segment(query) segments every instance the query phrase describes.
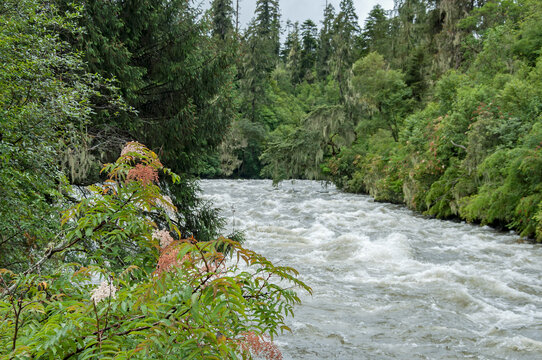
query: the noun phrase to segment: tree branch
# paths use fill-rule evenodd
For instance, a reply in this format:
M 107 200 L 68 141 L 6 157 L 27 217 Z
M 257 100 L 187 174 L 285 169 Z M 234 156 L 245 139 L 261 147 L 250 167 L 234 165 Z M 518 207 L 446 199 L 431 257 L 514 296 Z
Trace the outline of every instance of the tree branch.
M 452 144 L 453 145 L 462 149 L 466 151 L 468 149 L 464 146 L 459 144 L 457 144 L 452 140 L 450 140 Z

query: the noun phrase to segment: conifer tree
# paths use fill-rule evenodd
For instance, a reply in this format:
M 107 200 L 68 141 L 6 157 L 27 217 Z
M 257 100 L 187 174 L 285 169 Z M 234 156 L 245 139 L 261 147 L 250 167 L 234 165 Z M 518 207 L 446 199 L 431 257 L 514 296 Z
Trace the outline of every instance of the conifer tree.
M 227 34 L 233 31 L 233 16 L 234 12 L 232 0 L 213 0 L 212 5 L 211 3 L 212 19 L 213 35 L 217 36 L 223 40 L 226 38 Z
M 297 85 L 301 80 L 303 75 L 302 66 L 302 49 L 300 41 L 299 32 L 299 23 L 295 22 L 291 27 L 292 29 L 288 35 L 286 41 L 284 50 L 286 57 L 286 68 L 290 71 L 292 84 Z
M 244 98 L 243 110 L 253 122 L 257 121 L 257 109 L 260 102 L 262 102 L 265 96 L 265 83 L 268 78 L 269 74 L 274 68 L 279 60 L 280 46 L 280 12 L 277 0 L 258 0 L 256 7 L 256 16 L 249 25 L 242 45 L 244 57 L 242 61 L 241 88 Z
M 280 13 L 278 0 L 258 0 L 256 4 L 255 16 L 255 23 L 258 36 L 272 43 L 270 48 L 277 57 L 280 51 Z
M 295 41 L 296 41 L 294 33 L 297 27 L 297 34 L 298 32 L 298 22 L 294 23 L 289 20 L 287 20 L 286 25 L 286 36 L 283 47 L 282 48 L 280 54 L 281 59 L 285 64 L 287 61 L 287 59 L 291 49 Z M 299 41 L 299 36 L 297 36 L 297 41 Z
M 387 18 L 385 10 L 379 5 L 375 5 L 368 15 L 362 32 L 362 36 L 363 54 L 365 55 L 371 52 L 377 52 L 384 56 L 388 55 L 389 49 L 389 30 L 390 24 Z
M 302 79 L 310 77 L 310 75 L 315 65 L 318 47 L 317 32 L 317 28 L 315 23 L 311 20 L 306 20 L 301 27 L 302 46 L 301 57 L 301 65 L 300 70 Z
M 344 100 L 346 92 L 348 72 L 352 64 L 356 60 L 355 45 L 360 32 L 360 28 L 358 22 L 358 17 L 355 11 L 352 0 L 341 0 L 340 7 L 340 11 L 334 21 L 333 28 L 334 33 L 332 39 L 333 53 L 331 59 L 332 69 L 332 73 L 339 86 L 341 98 Z
M 317 72 L 320 79 L 325 79 L 330 73 L 329 62 L 332 52 L 333 25 L 335 17 L 335 12 L 334 8 L 332 4 L 328 4 L 324 10 L 324 18 L 322 22 L 322 27 L 320 31 L 319 38 L 319 44 L 317 60 Z
M 84 5 L 84 15 L 80 20 L 87 31 L 82 38 L 72 39 L 73 43 L 85 52 L 89 70 L 109 78 L 114 77 L 130 105 L 137 111 L 137 115 L 124 113 L 116 116 L 106 109 L 99 109 L 93 121 L 93 130 L 103 138 L 140 139 L 156 150 L 160 149 L 163 160 L 175 170 L 184 173 L 193 173 L 197 171 L 197 162 L 194 157 L 207 152 L 220 143 L 230 120 L 231 107 L 230 92 L 224 88 L 232 79 L 233 52 L 222 47 L 218 52 L 213 39 L 208 36 L 208 27 L 198 16 L 198 12 L 185 0 L 158 0 L 153 2 L 133 0 L 106 2 L 98 0 L 77 0 Z M 217 29 L 219 37 L 228 30 L 227 19 L 231 17 L 231 3 L 213 4 L 222 11 Z M 65 8 L 70 1 L 58 0 Z

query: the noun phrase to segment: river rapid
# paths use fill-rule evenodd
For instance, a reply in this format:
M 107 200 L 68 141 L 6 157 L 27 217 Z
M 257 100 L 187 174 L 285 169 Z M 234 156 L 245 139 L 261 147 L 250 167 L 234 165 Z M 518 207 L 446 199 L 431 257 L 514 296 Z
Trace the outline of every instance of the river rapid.
M 286 359 L 542 359 L 542 246 L 519 242 L 518 236 L 468 224 L 428 219 L 399 206 L 374 202 L 370 197 L 339 192 L 335 187 L 309 181 L 283 182 L 275 189 L 269 181 L 203 180 L 200 184 L 204 198 L 211 200 L 229 222 L 224 232 L 229 233 L 232 229 L 244 231 L 247 238 L 246 246 L 262 254 L 275 263 L 294 267 L 300 271 L 300 278 L 315 290 L 313 296 L 301 293 L 303 304 L 296 307 L 295 316 L 287 321 L 294 333 L 280 336 L 276 341 Z

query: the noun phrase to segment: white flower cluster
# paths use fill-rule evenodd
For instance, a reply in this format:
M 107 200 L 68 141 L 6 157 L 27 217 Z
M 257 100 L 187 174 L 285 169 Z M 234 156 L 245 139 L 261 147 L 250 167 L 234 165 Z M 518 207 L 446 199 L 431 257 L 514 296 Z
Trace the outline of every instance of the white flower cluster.
M 101 283 L 99 287 L 93 290 L 92 291 L 91 301 L 92 299 L 96 305 L 97 304 L 101 301 L 107 298 L 112 297 L 110 298 L 115 298 L 117 289 L 116 288 L 113 284 L 106 280 Z
M 174 240 L 171 236 L 169 232 L 166 230 L 155 230 L 152 235 L 153 240 L 155 240 L 159 241 L 161 249 L 162 248 L 163 249 L 170 245 Z
M 139 155 L 143 155 L 145 154 L 142 145 L 136 142 L 128 142 L 122 150 L 121 152 L 121 156 L 125 156 L 129 153 L 136 153 Z

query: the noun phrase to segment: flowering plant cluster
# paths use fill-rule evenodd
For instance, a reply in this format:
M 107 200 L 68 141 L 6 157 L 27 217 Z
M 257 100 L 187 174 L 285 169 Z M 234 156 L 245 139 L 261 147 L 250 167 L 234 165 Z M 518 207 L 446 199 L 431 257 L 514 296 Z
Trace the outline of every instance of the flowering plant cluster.
M 60 234 L 58 243 L 51 244 L 42 257 L 21 274 L 0 269 L 0 342 L 0 359 L 220 359 L 281 358 L 280 352 L 270 339 L 288 328 L 284 322 L 286 316 L 293 314 L 293 306 L 300 301 L 295 289 L 312 290 L 297 278 L 297 272 L 292 268 L 275 266 L 264 257 L 243 247 L 237 242 L 223 238 L 207 242 L 199 242 L 194 239 L 183 239 L 170 217 L 175 210 L 172 199 L 163 195 L 158 183 L 159 176 L 170 176 L 175 183 L 180 177 L 163 167 L 155 153 L 138 143 L 128 143 L 117 162 L 103 167 L 109 178 L 104 184 L 90 187 L 92 194 L 65 212 L 63 219 L 64 232 Z M 43 262 L 57 263 L 56 271 L 49 274 L 39 273 Z M 228 248 L 228 257 L 222 252 Z

